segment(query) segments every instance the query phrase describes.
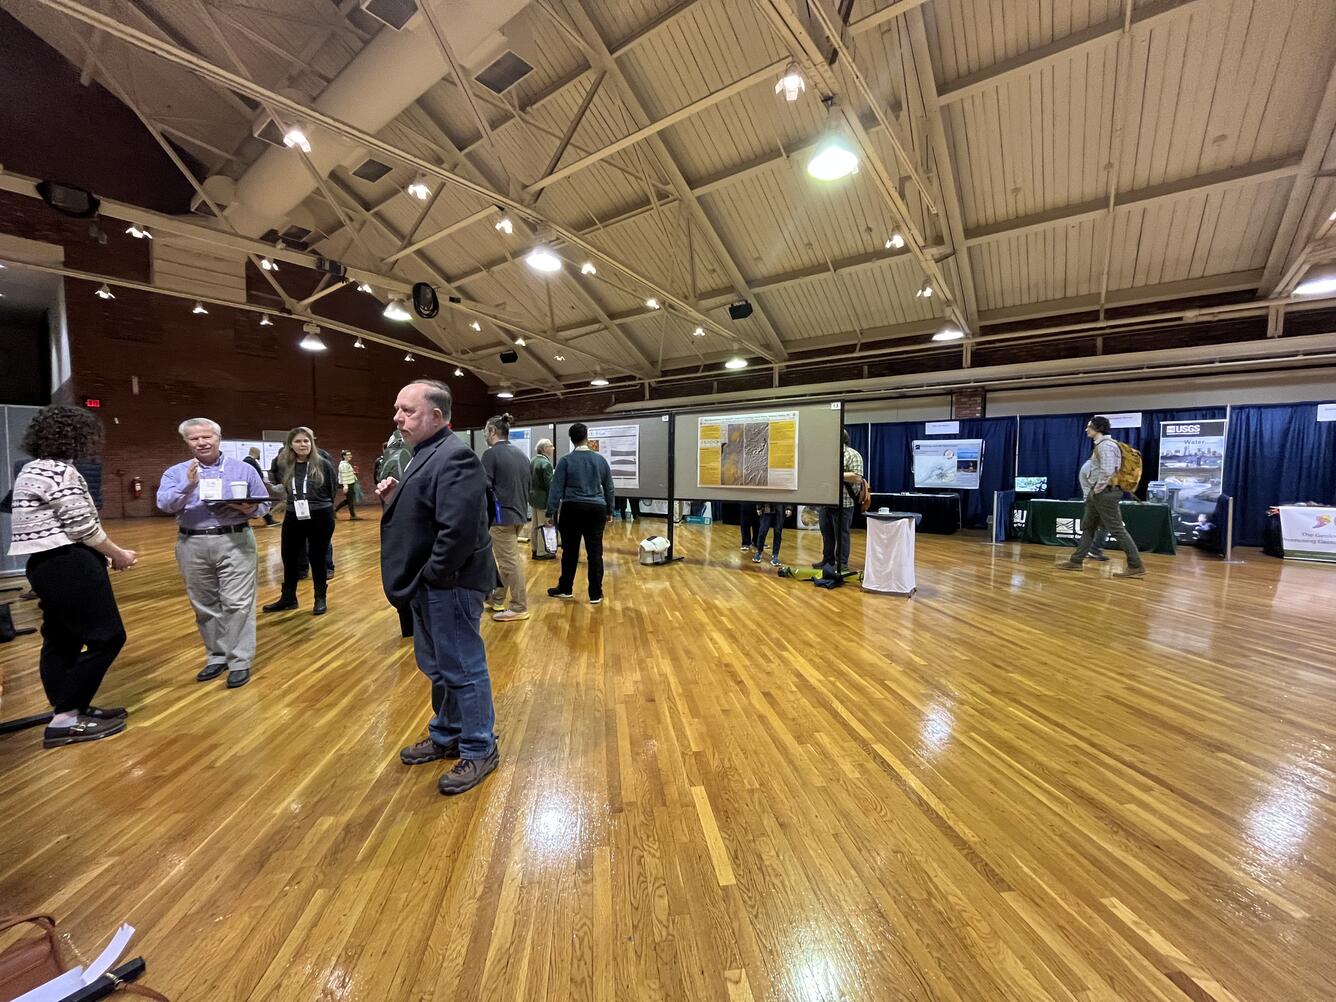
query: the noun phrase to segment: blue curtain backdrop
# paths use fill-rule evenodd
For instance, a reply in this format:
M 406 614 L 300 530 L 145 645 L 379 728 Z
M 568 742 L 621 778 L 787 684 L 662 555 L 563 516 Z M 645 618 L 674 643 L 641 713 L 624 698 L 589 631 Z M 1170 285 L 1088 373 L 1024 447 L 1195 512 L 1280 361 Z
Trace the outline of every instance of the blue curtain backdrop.
M 1336 422 L 1316 422 L 1317 403 L 1238 406 L 1231 410 L 1225 465 L 1225 491 L 1235 497 L 1235 544 L 1261 547 L 1268 506 L 1303 501 L 1336 504 Z
M 868 458 L 869 423 L 844 424 L 845 430 L 849 433 L 851 446 L 864 458 L 865 470 Z
M 1090 456 L 1092 448 L 1084 430 L 1091 414 L 1025 416 L 1020 418 L 1019 439 L 1019 476 L 1045 476 L 1049 478 L 1046 496 L 1063 499 L 1080 497 L 1078 475 L 1080 468 Z M 1160 424 L 1165 421 L 1176 422 L 1221 419 L 1227 415 L 1224 407 L 1144 411 L 1140 428 L 1113 429 L 1112 436 L 1139 450 L 1143 457 L 1143 479 L 1138 494 L 1144 497 L 1145 484 L 1157 478 L 1159 454 Z M 1228 443 L 1227 451 L 1233 448 L 1232 440 Z
M 967 527 L 985 527 L 991 512 L 994 491 L 1011 489 L 1014 485 L 1014 469 L 1018 432 L 1016 418 L 961 419 L 959 433 L 945 436 L 927 436 L 923 422 L 899 422 L 872 424 L 869 450 L 864 453 L 868 478 L 874 492 L 894 493 L 913 490 L 912 459 L 912 442 L 916 439 L 948 438 L 983 439 L 984 455 L 979 490 L 962 491 L 962 522 Z

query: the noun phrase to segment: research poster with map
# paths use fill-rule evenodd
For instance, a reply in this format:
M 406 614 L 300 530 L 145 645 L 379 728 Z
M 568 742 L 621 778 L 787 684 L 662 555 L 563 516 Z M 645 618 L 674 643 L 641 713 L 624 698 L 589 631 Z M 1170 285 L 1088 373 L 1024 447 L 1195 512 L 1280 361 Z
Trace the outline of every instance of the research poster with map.
M 588 448 L 597 452 L 607 460 L 611 469 L 614 488 L 636 491 L 640 486 L 639 464 L 640 460 L 640 428 L 638 424 L 613 425 L 609 424 L 588 425 Z
M 912 442 L 914 483 L 917 488 L 979 489 L 983 455 L 983 441 L 979 439 L 964 440 L 953 439 L 949 440 L 916 440 Z
M 1163 482 L 1171 508 L 1176 539 L 1181 542 L 1195 542 L 1213 529 L 1211 520 L 1222 490 L 1227 426 L 1227 420 L 1200 420 L 1183 422 L 1161 422 L 1159 480 Z
M 697 431 L 698 469 L 697 485 L 701 487 L 724 487 L 796 490 L 798 486 L 798 451 L 799 413 L 795 410 L 698 417 Z

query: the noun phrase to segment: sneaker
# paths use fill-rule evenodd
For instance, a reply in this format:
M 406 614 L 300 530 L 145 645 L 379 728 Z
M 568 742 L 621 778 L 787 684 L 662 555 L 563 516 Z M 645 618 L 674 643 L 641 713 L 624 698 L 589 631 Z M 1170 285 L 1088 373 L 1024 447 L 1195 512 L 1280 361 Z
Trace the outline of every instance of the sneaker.
M 52 748 L 70 744 L 92 741 L 111 736 L 126 730 L 126 721 L 123 717 L 110 720 L 100 720 L 84 715 L 79 715 L 73 724 L 63 727 L 46 727 L 44 731 L 43 747 Z
M 762 553 L 758 551 L 752 558 L 752 563 L 761 563 L 763 558 Z
M 510 622 L 526 620 L 531 616 L 527 611 L 521 612 L 510 610 L 506 610 L 497 613 L 492 617 L 493 621 L 500 622 Z
M 489 600 L 487 603 L 487 607 L 492 611 L 498 613 L 507 611 L 509 606 L 503 601 L 493 601 Z
M 771 565 L 775 567 L 780 567 L 781 563 L 780 559 L 776 556 L 770 560 Z
M 438 782 L 438 791 L 444 795 L 456 795 L 467 791 L 477 785 L 488 775 L 496 769 L 499 763 L 499 748 L 494 747 L 493 751 L 483 759 L 460 759 L 455 766 L 442 776 Z
M 1141 579 L 1146 577 L 1146 572 L 1144 567 L 1134 568 L 1129 567 L 1123 570 L 1114 572 L 1111 576 L 1115 578 L 1134 579 Z
M 573 593 L 567 590 L 563 590 L 559 587 L 548 588 L 547 593 L 550 597 L 562 599 L 569 599 L 573 598 Z
M 600 605 L 603 601 L 603 595 L 598 597 L 591 597 L 589 601 L 591 605 Z
M 753 548 L 749 545 L 745 545 L 745 544 L 741 546 L 741 552 L 748 552 Z
M 428 735 L 422 740 L 414 744 L 401 749 L 399 754 L 402 763 L 410 766 L 424 764 L 434 761 L 445 759 L 455 759 L 459 758 L 458 740 L 454 739 L 443 745 L 436 742 Z
M 1072 571 L 1079 571 L 1083 569 L 1083 564 L 1068 560 L 1059 561 L 1054 567 L 1059 570 Z

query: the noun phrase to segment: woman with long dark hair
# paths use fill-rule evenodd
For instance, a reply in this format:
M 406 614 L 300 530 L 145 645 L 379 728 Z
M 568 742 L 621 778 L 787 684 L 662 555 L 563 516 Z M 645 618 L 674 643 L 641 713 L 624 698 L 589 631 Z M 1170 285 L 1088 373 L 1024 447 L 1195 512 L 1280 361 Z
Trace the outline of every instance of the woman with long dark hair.
M 54 715 L 44 734 L 44 746 L 52 747 L 104 738 L 126 729 L 126 709 L 97 707 L 91 704 L 107 671 L 127 639 L 107 571 L 109 567 L 123 571 L 137 563 L 137 553 L 118 547 L 104 532 L 92 497 L 73 461 L 96 455 L 103 441 L 101 425 L 89 412 L 72 406 L 50 406 L 37 413 L 26 431 L 20 447 L 35 459 L 23 466 L 14 484 L 11 555 L 27 555 L 26 575 L 41 603 L 43 643 L 39 665 L 43 685 Z
M 286 492 L 287 504 L 281 531 L 281 549 L 284 572 L 281 596 L 263 607 L 264 613 L 298 609 L 296 590 L 304 566 L 308 561 L 314 588 L 313 614 L 319 616 L 327 612 L 327 555 L 334 528 L 334 493 L 338 484 L 332 462 L 316 446 L 315 433 L 309 428 L 300 425 L 289 432 L 275 463 L 279 483 Z

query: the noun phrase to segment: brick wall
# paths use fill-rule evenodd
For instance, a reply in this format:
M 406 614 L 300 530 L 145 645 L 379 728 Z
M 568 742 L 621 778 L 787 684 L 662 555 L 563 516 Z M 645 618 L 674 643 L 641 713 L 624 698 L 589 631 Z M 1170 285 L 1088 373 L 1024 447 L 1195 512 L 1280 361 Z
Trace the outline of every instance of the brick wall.
M 983 387 L 971 387 L 952 392 L 951 415 L 953 419 L 977 419 L 985 416 L 985 408 L 986 392 Z

